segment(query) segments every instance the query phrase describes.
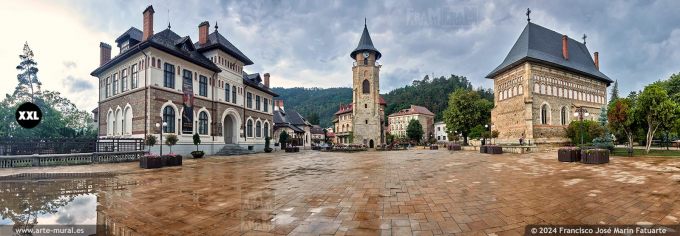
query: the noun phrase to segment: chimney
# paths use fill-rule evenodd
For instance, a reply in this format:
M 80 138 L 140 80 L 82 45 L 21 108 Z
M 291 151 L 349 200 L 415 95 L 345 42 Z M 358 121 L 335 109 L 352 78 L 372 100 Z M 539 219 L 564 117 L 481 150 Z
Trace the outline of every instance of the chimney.
M 203 45 L 208 42 L 207 41 L 209 28 L 209 23 L 208 21 L 204 21 L 198 25 L 199 31 L 199 36 L 198 41 L 199 45 Z
M 110 45 L 103 42 L 100 42 L 100 66 L 104 65 L 106 63 L 111 60 L 111 47 Z
M 264 76 L 264 86 L 267 88 L 269 88 L 270 82 L 270 75 L 269 73 L 265 73 Z
M 149 5 L 143 12 L 143 36 L 142 41 L 145 41 L 149 39 L 153 34 L 153 15 L 155 12 L 152 6 L 153 5 Z
M 568 44 L 568 37 L 565 35 L 563 35 L 562 40 L 562 49 L 563 57 L 566 61 L 567 60 L 569 59 Z
M 594 62 L 597 70 L 598 69 L 599 71 L 599 52 L 594 52 Z

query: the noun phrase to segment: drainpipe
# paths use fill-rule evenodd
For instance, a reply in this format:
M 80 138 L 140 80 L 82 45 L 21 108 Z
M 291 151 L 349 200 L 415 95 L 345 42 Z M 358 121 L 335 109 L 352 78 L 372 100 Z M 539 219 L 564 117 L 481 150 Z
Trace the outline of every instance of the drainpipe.
M 148 75 L 148 65 L 147 67 L 148 61 L 148 56 L 142 49 L 141 53 L 145 56 L 145 59 L 143 63 L 144 69 L 146 89 L 145 90 L 145 117 L 144 126 L 145 132 L 144 137 L 145 139 L 148 134 L 148 126 L 150 122 L 149 109 L 148 111 L 149 105 L 149 99 L 150 85 L 149 81 L 150 79 Z M 138 43 L 137 47 L 141 46 Z
M 215 95 L 216 89 L 215 89 L 217 81 L 217 76 L 216 78 L 217 72 L 214 72 L 213 75 L 213 82 L 212 86 L 213 90 L 212 95 L 212 100 L 211 102 L 213 115 L 214 115 L 217 117 L 215 105 Z M 215 137 L 215 125 L 211 126 L 212 129 L 211 134 L 213 143 L 214 145 Z M 213 124 L 217 124 L 216 119 L 217 118 L 213 118 Z
M 244 82 L 243 93 L 243 113 L 243 124 L 242 122 L 244 129 L 244 140 L 247 141 L 247 132 L 246 127 L 247 129 L 246 122 L 246 90 L 247 86 Z

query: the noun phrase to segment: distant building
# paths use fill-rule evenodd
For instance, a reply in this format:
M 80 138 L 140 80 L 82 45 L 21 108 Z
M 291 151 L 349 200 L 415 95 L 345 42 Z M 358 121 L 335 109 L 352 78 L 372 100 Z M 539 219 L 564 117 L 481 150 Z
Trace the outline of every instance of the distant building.
M 377 145 L 385 142 L 384 137 L 384 112 L 386 104 L 384 100 L 379 93 L 379 73 L 381 66 L 377 61 L 381 58 L 381 54 L 374 46 L 365 24 L 358 46 L 350 53 L 350 57 L 354 60 L 352 68 L 353 74 L 353 95 L 352 104 L 340 105 L 340 109 L 336 113 L 333 121 L 337 137 L 336 142 L 344 144 L 363 144 L 371 148 Z
M 437 142 L 448 142 L 448 135 L 446 127 L 446 124 L 442 121 L 434 123 L 434 135 L 437 140 Z
M 212 155 L 229 144 L 257 151 L 263 150 L 266 136 L 271 136 L 273 106 L 272 99 L 277 96 L 269 87 L 269 74 L 264 74 L 264 79 L 257 73 L 248 75 L 243 68 L 254 63 L 219 32 L 217 26 L 211 34 L 208 21 L 198 24 L 198 42 L 193 42 L 189 36 L 180 36 L 169 28 L 154 33 L 154 8 L 150 6 L 143 11 L 143 30 L 132 27 L 115 39 L 120 53 L 112 59 L 110 44 L 100 43 L 100 65 L 90 74 L 98 78 L 98 116 L 100 137 L 122 137 L 143 138 L 147 135 L 159 135 L 162 128 L 164 135 L 175 134 L 180 140 L 172 151 L 185 155 L 196 149 L 192 141 L 193 134 L 199 134 L 202 140 L 201 149 Z M 159 145 L 151 149 L 156 153 Z M 168 124 L 160 128 L 155 125 Z
M 574 118 L 573 115 L 577 108 L 585 108 L 591 115 L 585 119 L 598 119 L 601 107 L 607 104 L 607 88 L 613 81 L 599 70 L 599 55 L 597 51 L 592 59 L 585 43 L 577 41 L 566 36 L 533 23 L 529 22 L 502 63 L 485 77 L 494 80 L 494 107 L 491 115 L 492 129 L 500 131 L 496 142 L 518 142 L 521 137 L 539 144 L 544 143 L 560 143 L 569 142 L 566 136 L 565 129 Z
M 389 129 L 391 134 L 399 137 L 407 137 L 406 131 L 410 120 L 418 120 L 423 128 L 423 136 L 421 141 L 425 141 L 434 135 L 433 128 L 434 130 L 434 118 L 435 114 L 430 111 L 426 108 L 421 106 L 411 105 L 410 108 L 404 109 L 401 110 L 388 116 L 389 125 Z
M 313 144 L 319 144 L 324 142 L 324 133 L 323 131 L 324 129 L 318 125 L 312 125 L 311 129 L 310 130 Z
M 304 148 L 308 148 L 311 147 L 311 130 L 312 126 L 304 117 L 294 110 L 285 111 L 283 100 L 275 100 L 274 115 L 273 113 L 274 127 L 273 142 L 279 143 L 280 134 L 284 131 L 289 135 L 288 143 L 294 146 L 300 146 Z

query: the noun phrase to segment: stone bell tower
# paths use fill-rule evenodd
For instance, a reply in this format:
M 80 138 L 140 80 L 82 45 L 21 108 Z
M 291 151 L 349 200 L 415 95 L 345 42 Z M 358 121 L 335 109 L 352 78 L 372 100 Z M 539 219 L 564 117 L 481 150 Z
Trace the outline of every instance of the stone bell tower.
M 380 103 L 379 76 L 379 71 L 381 67 L 377 62 L 381 57 L 381 53 L 374 47 L 365 23 L 365 26 L 357 48 L 351 52 L 350 56 L 354 61 L 352 69 L 353 75 L 353 144 L 364 144 L 371 148 L 384 143 L 384 132 L 383 127 L 384 111 Z

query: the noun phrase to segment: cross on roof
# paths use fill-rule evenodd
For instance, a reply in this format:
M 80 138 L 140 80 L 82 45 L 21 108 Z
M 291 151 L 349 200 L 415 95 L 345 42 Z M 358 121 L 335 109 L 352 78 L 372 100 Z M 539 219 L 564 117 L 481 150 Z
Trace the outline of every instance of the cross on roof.
M 530 16 L 531 12 L 530 8 L 527 8 L 526 17 L 527 15 L 527 21 L 530 22 Z
M 585 33 L 582 38 L 583 40 L 583 44 L 585 45 L 586 44 L 586 40 L 587 36 Z

